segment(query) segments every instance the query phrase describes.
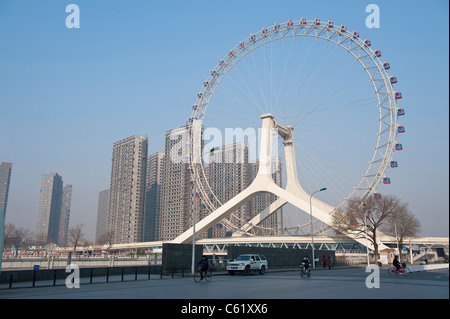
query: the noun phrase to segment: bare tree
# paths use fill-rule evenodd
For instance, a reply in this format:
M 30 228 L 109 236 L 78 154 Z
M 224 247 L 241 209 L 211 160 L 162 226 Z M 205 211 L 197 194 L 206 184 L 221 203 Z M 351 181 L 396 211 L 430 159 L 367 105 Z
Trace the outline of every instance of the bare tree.
M 347 204 L 345 211 L 340 210 L 335 212 L 332 217 L 332 227 L 345 235 L 351 235 L 357 238 L 366 238 L 373 244 L 376 261 L 379 257 L 378 244 L 378 236 L 384 225 L 389 222 L 389 218 L 399 211 L 404 210 L 404 205 L 397 197 L 390 195 L 385 195 L 380 199 L 376 199 L 373 197 L 369 197 L 364 200 L 357 198 L 350 199 Z
M 83 239 L 84 233 L 83 235 L 82 228 L 83 224 L 79 224 L 79 225 L 69 229 L 68 234 L 68 241 L 73 247 L 73 251 L 75 252 L 78 245 Z
M 4 248 L 15 248 L 17 253 L 17 248 L 26 249 L 27 244 L 33 241 L 33 235 L 31 229 L 22 228 L 18 228 L 13 224 L 7 224 L 5 225 Z
M 396 240 L 399 244 L 399 254 L 403 249 L 403 245 L 405 237 L 415 237 L 419 234 L 421 226 L 419 221 L 411 212 L 407 204 L 404 204 L 401 209 L 397 211 L 391 215 L 387 218 L 387 222 L 382 228 L 383 232 L 396 238 Z
M 106 251 L 109 253 L 109 250 L 113 244 L 114 235 L 114 231 L 110 230 L 109 230 L 102 235 L 101 235 L 97 242 L 97 244 L 103 245 L 107 245 Z

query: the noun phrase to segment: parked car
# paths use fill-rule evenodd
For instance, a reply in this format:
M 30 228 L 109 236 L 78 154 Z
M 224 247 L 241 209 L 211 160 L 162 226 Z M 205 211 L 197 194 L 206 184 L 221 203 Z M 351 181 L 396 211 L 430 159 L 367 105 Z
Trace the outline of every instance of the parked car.
M 227 268 L 229 275 L 233 275 L 237 272 L 241 272 L 245 275 L 248 275 L 252 271 L 258 271 L 262 276 L 268 268 L 268 263 L 265 256 L 260 254 L 244 254 L 239 256 L 234 260 L 228 263 Z

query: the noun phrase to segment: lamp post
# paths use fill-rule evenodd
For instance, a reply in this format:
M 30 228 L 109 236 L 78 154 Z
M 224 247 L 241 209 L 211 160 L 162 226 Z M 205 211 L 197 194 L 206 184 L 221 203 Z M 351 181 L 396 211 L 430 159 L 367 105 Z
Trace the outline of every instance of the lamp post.
M 192 276 L 194 276 L 195 272 L 195 235 L 196 215 L 196 194 L 197 196 L 196 190 L 196 186 L 197 180 L 196 173 L 193 169 L 194 177 L 194 190 L 193 209 L 193 231 L 192 250 L 192 263 L 191 268 Z
M 327 189 L 325 188 L 321 188 L 321 189 L 312 193 L 310 197 L 310 227 L 311 231 L 312 247 L 312 257 L 313 267 L 315 270 L 315 263 L 314 246 L 314 239 L 313 230 L 312 213 L 312 198 L 314 194 L 318 192 L 324 191 Z

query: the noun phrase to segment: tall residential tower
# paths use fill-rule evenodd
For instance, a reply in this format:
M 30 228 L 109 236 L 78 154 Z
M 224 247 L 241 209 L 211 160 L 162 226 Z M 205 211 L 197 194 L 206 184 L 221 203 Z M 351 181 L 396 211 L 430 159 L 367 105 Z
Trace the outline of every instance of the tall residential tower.
M 112 243 L 128 243 L 141 242 L 143 237 L 144 207 L 148 141 L 147 137 L 135 135 L 114 143 L 113 148 L 109 202 L 108 219 L 108 232 L 110 232 L 112 237 Z
M 0 217 L 3 213 L 3 219 L 7 218 L 6 217 L 6 213 L 8 197 L 11 175 L 12 167 L 12 163 L 5 162 L 1 162 L 0 167 L 0 213 L 1 211 Z
M 59 234 L 63 195 L 63 181 L 61 176 L 53 172 L 49 174 L 43 174 L 41 181 L 40 195 L 36 228 L 36 241 L 59 244 Z
M 147 171 L 145 197 L 144 232 L 143 236 L 143 241 L 155 241 L 159 240 L 159 227 L 160 207 L 161 209 L 160 200 L 163 168 L 164 154 L 158 152 L 149 156 L 147 162 Z
M 108 216 L 109 200 L 109 189 L 107 189 L 100 192 L 99 191 L 98 202 L 97 217 L 95 242 L 98 244 L 102 244 L 108 242 L 107 233 Z

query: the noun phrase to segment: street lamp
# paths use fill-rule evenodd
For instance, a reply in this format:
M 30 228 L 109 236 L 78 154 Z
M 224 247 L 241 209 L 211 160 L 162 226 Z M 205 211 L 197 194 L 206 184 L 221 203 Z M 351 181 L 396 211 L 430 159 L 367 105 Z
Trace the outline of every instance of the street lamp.
M 310 227 L 311 231 L 312 247 L 312 256 L 313 268 L 315 268 L 315 263 L 314 246 L 314 241 L 313 230 L 312 213 L 312 198 L 314 194 L 318 192 L 324 191 L 327 189 L 325 188 L 321 188 L 321 189 L 312 193 L 310 197 Z
M 192 251 L 192 257 L 191 272 L 194 277 L 195 271 L 195 235 L 196 215 L 196 200 L 197 184 L 196 186 L 197 180 L 196 172 L 195 170 L 193 171 L 194 175 L 194 189 L 193 208 L 193 228 Z

